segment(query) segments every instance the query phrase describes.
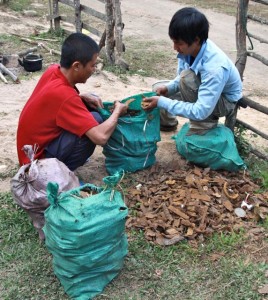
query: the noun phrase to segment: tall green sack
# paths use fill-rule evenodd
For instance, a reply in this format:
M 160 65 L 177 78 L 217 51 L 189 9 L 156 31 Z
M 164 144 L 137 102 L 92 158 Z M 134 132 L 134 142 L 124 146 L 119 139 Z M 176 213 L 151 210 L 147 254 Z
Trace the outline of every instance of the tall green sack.
M 83 186 L 58 195 L 58 185 L 55 183 L 49 183 L 47 188 L 48 198 L 50 205 L 45 212 L 45 225 L 43 229 L 45 234 L 45 238 L 46 245 L 53 257 L 53 270 L 63 286 L 65 291 L 72 299 L 83 300 L 88 300 L 101 293 L 106 285 L 117 275 L 123 266 L 124 257 L 127 255 L 127 238 L 125 232 L 125 221 L 128 213 L 128 209 L 123 201 L 121 193 L 114 189 L 121 175 L 107 177 L 103 179 L 107 188 L 102 188 L 89 184 Z M 87 192 L 90 196 L 80 197 Z
M 217 125 L 217 127 L 208 131 L 205 135 L 192 135 L 188 136 L 186 135 L 189 129 L 189 123 L 185 123 L 182 127 L 180 131 L 172 138 L 175 139 L 176 145 L 178 151 L 184 158 L 193 163 L 199 165 L 203 167 L 209 167 L 214 170 L 219 170 L 238 171 L 239 169 L 246 168 L 245 164 L 239 154 L 234 140 L 234 136 L 231 130 L 225 126 L 221 124 Z
M 121 102 L 125 102 L 130 99 L 136 99 L 130 103 L 129 108 L 132 112 L 136 111 L 135 115 L 128 115 L 120 117 L 118 121 L 118 125 L 105 146 L 103 148 L 103 153 L 105 156 L 105 165 L 108 173 L 113 174 L 120 171 L 133 172 L 146 168 L 154 164 L 156 159 L 155 154 L 157 150 L 157 142 L 160 141 L 160 116 L 158 107 L 149 112 L 147 112 L 141 108 L 142 96 L 150 97 L 156 95 L 156 94 L 152 92 L 131 96 L 122 100 Z M 99 112 L 105 121 L 111 114 L 109 109 L 113 104 L 110 102 L 106 102 L 103 109 Z

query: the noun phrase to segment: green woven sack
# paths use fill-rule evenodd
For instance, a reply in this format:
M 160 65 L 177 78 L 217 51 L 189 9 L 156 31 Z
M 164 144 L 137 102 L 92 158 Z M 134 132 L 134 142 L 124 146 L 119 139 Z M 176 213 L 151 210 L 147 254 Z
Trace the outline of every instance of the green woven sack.
M 117 175 L 104 178 L 106 187 L 102 188 L 89 184 L 83 186 L 58 195 L 58 185 L 55 183 L 49 183 L 47 188 L 48 200 L 50 205 L 45 212 L 45 225 L 43 229 L 45 234 L 45 238 L 46 245 L 53 257 L 53 270 L 63 286 L 65 291 L 72 299 L 83 300 L 88 300 L 101 293 L 107 284 L 117 275 L 123 266 L 124 258 L 127 254 L 127 238 L 125 232 L 125 222 L 128 212 L 127 208 L 123 201 L 121 193 L 115 190 L 115 186 L 122 175 L 116 174 Z
M 214 170 L 220 170 L 237 171 L 242 168 L 246 168 L 246 167 L 237 150 L 233 134 L 231 130 L 225 126 L 220 124 L 215 128 L 209 131 L 203 135 L 193 135 L 187 136 L 186 134 L 189 129 L 189 123 L 185 123 L 177 135 L 173 137 L 175 139 L 176 145 L 178 151 L 184 158 L 193 163 L 200 166 L 205 167 L 209 167 Z
M 142 96 L 149 97 L 157 94 L 151 92 L 149 93 L 139 94 L 123 99 L 122 102 L 125 102 L 130 99 L 135 99 L 129 106 L 129 111 L 130 113 L 125 116 L 120 117 L 118 121 L 118 125 L 107 143 L 103 148 L 103 153 L 105 156 L 105 165 L 108 173 L 113 174 L 120 171 L 133 172 L 143 169 L 152 165 L 155 163 L 155 155 L 157 148 L 157 142 L 160 141 L 160 118 L 159 109 L 156 108 L 149 112 L 146 112 L 141 108 Z M 110 108 L 114 103 L 106 102 L 103 109 L 99 111 L 105 121 L 111 114 Z

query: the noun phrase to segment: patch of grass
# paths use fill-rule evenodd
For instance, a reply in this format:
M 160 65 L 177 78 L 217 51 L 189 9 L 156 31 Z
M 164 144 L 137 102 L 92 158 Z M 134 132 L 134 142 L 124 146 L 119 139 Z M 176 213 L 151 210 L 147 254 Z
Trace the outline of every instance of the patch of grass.
M 15 11 L 20 11 L 18 12 L 25 10 L 23 9 L 27 9 L 32 2 L 31 0 L 8 0 L 7 4 L 11 9 Z
M 266 264 L 251 262 L 237 250 L 247 242 L 243 239 L 243 232 L 226 235 L 215 235 L 205 241 L 199 249 L 191 248 L 186 241 L 170 247 L 160 247 L 146 241 L 141 231 L 129 231 L 128 235 L 129 239 L 129 253 L 125 261 L 125 266 L 117 278 L 111 282 L 96 300 L 106 299 L 121 300 L 139 299 L 146 300 L 157 299 L 180 300 L 230 299 L 234 300 L 249 299 L 262 300 L 256 289 L 265 282 L 265 272 L 268 268 Z M 14 202 L 10 193 L 0 193 L 0 232 L 1 236 L 0 249 L 1 278 L 0 289 L 0 298 L 4 300 L 19 300 L 23 299 L 40 300 L 62 300 L 69 299 L 64 293 L 63 289 L 53 273 L 52 266 L 52 259 L 44 245 L 38 241 L 38 237 L 25 213 Z M 211 260 L 211 254 L 220 252 L 224 254 L 217 260 Z
M 0 175 L 0 179 L 11 178 L 16 174 L 18 170 L 18 166 L 12 166 L 14 167 L 9 167 L 5 172 L 1 172 Z
M 254 156 L 248 156 L 245 160 L 245 162 L 247 166 L 251 177 L 253 181 L 254 181 L 259 185 L 261 189 L 259 192 L 266 191 L 268 190 L 268 162 L 257 158 Z
M 0 300 L 43 299 L 48 299 L 52 300 L 67 299 L 64 292 L 52 271 L 51 262 L 51 258 L 44 245 L 39 242 L 38 237 L 25 212 L 18 207 L 14 202 L 10 193 L 0 193 L 0 233 L 1 237 L 0 248 L 1 281 L 0 286 Z
M 0 54 L 12 54 L 11 51 L 10 45 L 12 45 L 13 48 L 11 49 L 15 49 L 19 51 L 22 50 L 22 44 L 19 37 L 12 35 L 5 34 L 1 34 L 0 37 Z
M 119 76 L 126 75 L 130 75 L 137 74 L 145 77 L 166 78 L 175 77 L 176 73 L 177 63 L 176 53 L 174 52 L 171 44 L 169 45 L 164 41 L 145 41 L 127 37 L 124 41 L 126 47 L 126 51 L 123 56 L 123 57 L 129 65 L 129 71 L 125 71 L 117 67 L 105 65 L 105 70 L 112 72 Z

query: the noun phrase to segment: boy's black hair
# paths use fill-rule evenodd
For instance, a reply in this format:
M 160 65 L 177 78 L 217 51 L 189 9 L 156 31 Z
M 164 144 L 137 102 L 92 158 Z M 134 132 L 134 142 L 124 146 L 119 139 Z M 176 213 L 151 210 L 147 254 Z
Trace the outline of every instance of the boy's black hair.
M 76 32 L 78 33 L 73 33 L 68 36 L 63 43 L 61 51 L 61 56 L 60 63 L 61 67 L 67 68 L 67 69 L 71 67 L 72 64 L 76 61 L 78 61 L 84 66 L 90 61 L 92 60 L 94 54 L 99 53 L 99 47 L 95 41 L 93 39 L 86 35 L 82 33 Z
M 181 40 L 185 42 L 190 45 L 194 42 L 196 37 L 200 37 L 200 44 L 207 40 L 208 36 L 209 28 L 209 23 L 205 15 L 196 9 L 192 7 L 187 7 L 177 11 L 172 18 L 170 22 L 169 29 L 169 35 L 171 39 L 176 41 Z

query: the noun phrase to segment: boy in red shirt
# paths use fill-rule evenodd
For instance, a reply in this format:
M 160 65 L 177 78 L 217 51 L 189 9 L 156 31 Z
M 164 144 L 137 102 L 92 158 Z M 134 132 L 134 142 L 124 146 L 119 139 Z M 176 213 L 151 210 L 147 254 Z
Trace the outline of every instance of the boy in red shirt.
M 62 46 L 60 65 L 53 65 L 47 69 L 40 79 L 32 94 L 23 109 L 19 119 L 17 134 L 17 149 L 20 165 L 29 163 L 29 160 L 22 149 L 23 145 L 36 145 L 37 149 L 34 159 L 41 158 L 48 158 L 55 157 L 67 165 L 72 171 L 84 164 L 93 153 L 96 145 L 105 145 L 117 125 L 118 117 L 122 114 L 126 113 L 127 107 L 126 105 L 116 101 L 112 115 L 104 122 L 96 109 L 103 107 L 101 99 L 96 96 L 89 94 L 80 95 L 78 90 L 75 85 L 78 83 L 85 83 L 87 80 L 95 71 L 99 48 L 95 41 L 86 35 L 79 33 L 72 33 L 64 42 Z

